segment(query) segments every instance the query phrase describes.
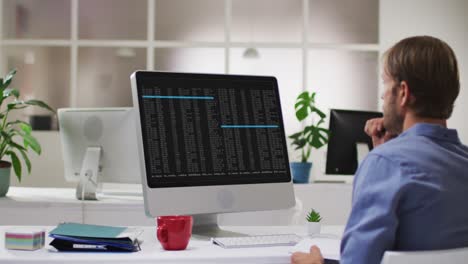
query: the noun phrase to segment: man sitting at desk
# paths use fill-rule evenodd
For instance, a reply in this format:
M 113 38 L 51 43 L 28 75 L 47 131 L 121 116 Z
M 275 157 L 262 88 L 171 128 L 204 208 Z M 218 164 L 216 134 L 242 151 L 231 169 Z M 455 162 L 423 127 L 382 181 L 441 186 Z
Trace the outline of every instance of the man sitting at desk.
M 390 250 L 403 251 L 434 250 L 464 247 L 468 247 L 468 210 L 465 209 L 468 190 L 468 148 L 460 142 L 456 130 L 447 128 L 447 120 L 450 116 L 460 87 L 458 66 L 454 51 L 444 42 L 433 37 L 424 36 L 403 39 L 388 50 L 384 56 L 382 80 L 385 88 L 383 96 L 383 118 L 368 120 L 365 130 L 372 138 L 375 148 L 366 158 L 357 170 L 354 182 L 352 208 L 341 245 L 341 263 L 365 264 L 370 263 L 380 263 L 385 251 Z M 312 247 L 310 253 L 294 253 L 291 258 L 292 263 L 324 263 L 318 247 Z

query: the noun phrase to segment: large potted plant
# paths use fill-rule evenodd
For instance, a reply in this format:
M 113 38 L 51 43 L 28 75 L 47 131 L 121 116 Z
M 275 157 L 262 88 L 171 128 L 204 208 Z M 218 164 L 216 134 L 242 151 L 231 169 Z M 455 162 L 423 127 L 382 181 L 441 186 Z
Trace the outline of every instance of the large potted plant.
M 42 101 L 38 100 L 30 100 L 24 101 L 19 98 L 20 94 L 18 90 L 13 88 L 8 88 L 17 70 L 13 70 L 7 74 L 5 78 L 0 78 L 0 197 L 5 196 L 8 191 L 10 184 L 10 172 L 12 166 L 19 181 L 21 181 L 23 168 L 21 159 L 26 166 L 28 173 L 31 173 L 31 163 L 28 157 L 28 150 L 30 149 L 39 155 L 41 152 L 41 147 L 38 141 L 32 135 L 32 129 L 30 124 L 21 120 L 9 120 L 9 114 L 13 111 L 19 111 L 30 106 L 37 106 L 48 110 L 54 112 L 52 108 Z M 7 156 L 10 159 L 6 160 Z
M 329 136 L 330 132 L 327 129 L 320 127 L 325 121 L 326 115 L 315 106 L 315 92 L 304 91 L 297 98 L 295 106 L 296 114 L 297 119 L 302 122 L 308 119 L 308 125 L 305 125 L 303 130 L 289 136 L 295 149 L 301 151 L 301 162 L 292 162 L 291 167 L 294 183 L 308 183 L 312 166 L 312 164 L 309 160 L 313 148 L 318 149 L 328 143 Z

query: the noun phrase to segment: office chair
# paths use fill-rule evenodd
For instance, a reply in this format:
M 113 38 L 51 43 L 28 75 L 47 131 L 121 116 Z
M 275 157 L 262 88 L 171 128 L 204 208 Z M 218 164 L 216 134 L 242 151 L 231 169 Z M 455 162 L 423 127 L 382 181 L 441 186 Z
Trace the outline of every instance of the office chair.
M 380 264 L 438 264 L 442 263 L 459 264 L 464 264 L 468 263 L 468 247 L 462 248 L 443 250 L 423 251 L 404 252 L 390 251 L 385 252 L 384 256 Z

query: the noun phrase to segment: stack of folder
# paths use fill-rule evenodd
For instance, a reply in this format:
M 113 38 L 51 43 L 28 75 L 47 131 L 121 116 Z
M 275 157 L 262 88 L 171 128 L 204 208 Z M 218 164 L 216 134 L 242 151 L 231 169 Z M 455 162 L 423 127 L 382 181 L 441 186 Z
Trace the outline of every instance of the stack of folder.
M 103 252 L 135 252 L 140 250 L 140 245 L 141 241 L 137 239 L 143 230 L 136 228 L 116 227 L 110 226 L 92 225 L 73 223 L 61 223 L 49 233 L 50 237 L 54 238 L 50 244 L 50 245 L 60 251 L 80 251 Z

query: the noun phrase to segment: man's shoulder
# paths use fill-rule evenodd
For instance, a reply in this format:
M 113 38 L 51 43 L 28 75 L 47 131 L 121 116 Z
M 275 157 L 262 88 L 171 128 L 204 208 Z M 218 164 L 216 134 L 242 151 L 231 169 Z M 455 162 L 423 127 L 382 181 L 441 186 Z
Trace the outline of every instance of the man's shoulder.
M 395 165 L 405 165 L 405 168 L 417 169 L 423 171 L 430 167 L 437 166 L 432 162 L 436 160 L 441 164 L 443 163 L 449 165 L 453 160 L 460 159 L 460 162 L 465 163 L 468 158 L 468 149 L 465 145 L 459 144 L 454 144 L 449 141 L 446 141 L 430 137 L 415 135 L 406 135 L 406 136 L 393 139 L 375 148 L 371 151 L 369 156 L 381 157 L 389 161 Z
M 421 143 L 421 139 L 415 138 L 401 138 L 397 137 L 397 138 L 391 140 L 385 143 L 374 148 L 371 152 L 371 154 L 392 160 L 401 158 L 408 155 L 408 151 L 417 150 Z

